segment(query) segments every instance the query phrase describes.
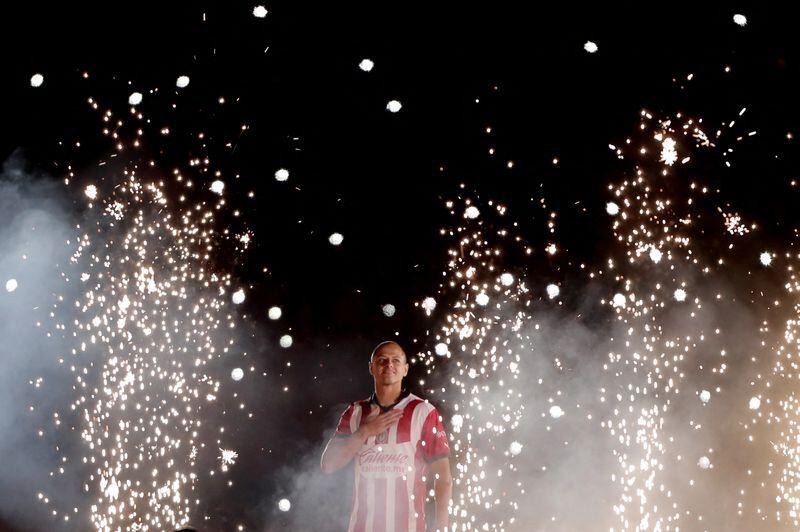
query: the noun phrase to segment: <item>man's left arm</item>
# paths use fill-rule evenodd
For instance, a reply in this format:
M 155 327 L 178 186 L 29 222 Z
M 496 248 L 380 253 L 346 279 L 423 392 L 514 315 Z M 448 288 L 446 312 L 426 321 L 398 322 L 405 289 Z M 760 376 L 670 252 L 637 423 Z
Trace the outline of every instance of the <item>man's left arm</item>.
M 449 509 L 452 491 L 452 480 L 450 468 L 449 458 L 445 457 L 431 463 L 429 467 L 434 480 L 435 508 L 435 530 L 438 532 L 445 532 L 449 531 Z

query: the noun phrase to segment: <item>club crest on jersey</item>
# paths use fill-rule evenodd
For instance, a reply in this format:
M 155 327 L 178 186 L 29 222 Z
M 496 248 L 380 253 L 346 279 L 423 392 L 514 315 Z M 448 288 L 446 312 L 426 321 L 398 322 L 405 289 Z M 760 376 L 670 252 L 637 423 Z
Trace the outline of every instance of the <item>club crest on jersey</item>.
M 375 441 L 376 444 L 385 444 L 388 442 L 389 432 L 389 428 L 385 431 L 377 435 Z

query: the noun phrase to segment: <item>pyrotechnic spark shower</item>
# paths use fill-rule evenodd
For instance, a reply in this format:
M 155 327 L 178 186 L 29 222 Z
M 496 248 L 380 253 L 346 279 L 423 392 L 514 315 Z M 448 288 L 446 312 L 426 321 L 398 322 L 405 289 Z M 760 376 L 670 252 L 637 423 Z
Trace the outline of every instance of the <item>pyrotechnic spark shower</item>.
M 64 410 L 53 414 L 56 428 L 61 428 L 57 449 L 75 448 L 75 438 L 80 440 L 81 452 L 62 456 L 57 474 L 79 474 L 88 501 L 89 520 L 97 530 L 165 530 L 188 524 L 192 518 L 200 519 L 198 486 L 226 473 L 239 455 L 227 445 L 226 420 L 236 425 L 253 416 L 242 402 L 233 414 L 226 410 L 223 398 L 238 396 L 225 391 L 224 379 L 230 374 L 223 362 L 241 353 L 236 338 L 240 315 L 230 307 L 244 300 L 244 292 L 232 284 L 230 273 L 217 271 L 214 259 L 225 237 L 217 228 L 217 215 L 225 199 L 208 197 L 188 206 L 174 197 L 155 165 L 147 165 L 142 176 L 135 161 L 117 176 L 109 175 L 106 181 L 84 187 L 88 206 L 69 243 L 74 251 L 61 276 L 67 284 L 80 284 L 80 296 L 71 301 L 60 296 L 51 311 L 55 332 L 72 346 L 67 352 L 59 353 L 58 364 L 72 375 L 74 396 Z M 176 169 L 173 176 L 178 186 L 192 186 Z M 55 504 L 56 494 L 39 493 L 39 500 Z M 61 512 L 65 521 L 84 509 L 73 508 L 72 512 Z M 245 371 L 236 367 L 232 379 L 243 379 Z M 80 177 L 71 171 L 66 183 L 80 182 Z

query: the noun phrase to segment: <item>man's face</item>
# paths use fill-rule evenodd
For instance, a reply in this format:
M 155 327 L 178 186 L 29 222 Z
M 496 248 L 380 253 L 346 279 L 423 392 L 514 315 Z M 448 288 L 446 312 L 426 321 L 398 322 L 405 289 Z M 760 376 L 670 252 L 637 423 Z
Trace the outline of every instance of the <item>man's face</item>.
M 376 384 L 389 385 L 401 382 L 403 378 L 407 375 L 409 367 L 405 354 L 401 348 L 395 344 L 388 344 L 379 348 L 372 358 L 369 367 L 370 374 L 374 377 Z

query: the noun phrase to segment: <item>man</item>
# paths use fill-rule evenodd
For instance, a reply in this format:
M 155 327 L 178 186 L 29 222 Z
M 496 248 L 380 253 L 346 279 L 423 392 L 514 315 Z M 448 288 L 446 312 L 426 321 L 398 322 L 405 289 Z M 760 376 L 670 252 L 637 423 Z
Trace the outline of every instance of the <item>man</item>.
M 371 398 L 351 404 L 342 415 L 338 426 L 322 455 L 321 468 L 327 474 L 343 468 L 355 457 L 355 477 L 353 506 L 348 532 L 425 532 L 425 499 L 427 478 L 433 477 L 434 481 L 436 531 L 448 531 L 449 521 L 448 510 L 452 486 L 449 461 L 449 444 L 439 413 L 432 405 L 402 388 L 402 381 L 409 371 L 408 359 L 399 344 L 388 340 L 375 347 L 370 359 L 369 372 L 374 380 L 375 391 Z

